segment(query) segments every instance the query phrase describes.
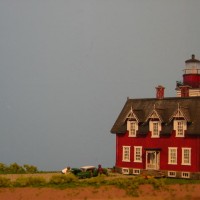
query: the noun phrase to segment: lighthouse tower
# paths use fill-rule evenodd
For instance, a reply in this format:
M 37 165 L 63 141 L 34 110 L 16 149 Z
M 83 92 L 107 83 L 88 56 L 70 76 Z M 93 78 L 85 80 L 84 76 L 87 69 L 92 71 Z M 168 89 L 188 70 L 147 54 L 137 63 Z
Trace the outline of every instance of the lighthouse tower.
M 195 58 L 195 55 L 193 55 L 192 54 L 191 59 L 185 61 L 185 67 L 183 77 L 183 82 L 177 82 L 176 89 L 177 93 L 177 97 L 183 97 L 196 96 L 200 96 L 200 61 Z

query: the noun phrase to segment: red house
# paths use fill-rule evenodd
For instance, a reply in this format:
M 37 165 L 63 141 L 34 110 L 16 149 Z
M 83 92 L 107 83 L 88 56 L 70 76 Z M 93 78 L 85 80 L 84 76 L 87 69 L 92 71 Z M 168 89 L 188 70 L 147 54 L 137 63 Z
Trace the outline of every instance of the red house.
M 169 177 L 200 179 L 200 61 L 196 59 L 193 54 L 191 59 L 185 61 L 186 66 L 185 67 L 183 77 L 183 82 L 177 82 L 176 89 L 177 97 L 164 98 L 164 87 L 160 86 L 156 87 L 156 98 L 132 99 L 128 99 L 112 128 L 110 132 L 116 135 L 116 162 L 115 166 L 117 171 L 124 174 L 159 173 Z

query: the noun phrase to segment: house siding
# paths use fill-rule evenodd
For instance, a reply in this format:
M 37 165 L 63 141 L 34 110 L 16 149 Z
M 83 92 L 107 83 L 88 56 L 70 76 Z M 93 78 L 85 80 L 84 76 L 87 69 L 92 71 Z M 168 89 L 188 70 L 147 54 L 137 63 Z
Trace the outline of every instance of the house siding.
M 146 169 L 146 148 L 156 148 L 154 147 L 160 148 L 160 170 L 182 171 L 191 172 L 199 172 L 200 170 L 200 155 L 199 153 L 200 141 L 199 137 L 187 137 L 179 138 L 175 137 L 175 131 L 171 131 L 173 132 L 168 136 L 162 136 L 159 138 L 151 138 L 151 132 L 148 132 L 145 138 L 143 137 L 136 137 L 132 138 L 128 137 L 128 131 L 124 134 L 116 134 L 116 167 L 124 167 L 131 168 Z M 182 165 L 182 148 L 191 148 L 191 165 Z M 176 147 L 177 149 L 177 164 L 168 164 L 168 148 L 170 147 Z M 142 163 L 138 163 L 134 162 L 134 146 L 141 146 L 142 148 Z M 124 162 L 122 161 L 123 153 L 123 146 L 130 146 L 130 162 Z

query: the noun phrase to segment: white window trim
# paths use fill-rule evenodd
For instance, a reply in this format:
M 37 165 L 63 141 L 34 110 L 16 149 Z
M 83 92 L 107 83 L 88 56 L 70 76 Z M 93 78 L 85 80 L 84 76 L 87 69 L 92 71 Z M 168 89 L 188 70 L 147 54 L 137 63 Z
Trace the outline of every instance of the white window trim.
M 132 137 L 136 137 L 136 133 L 138 129 L 138 125 L 137 121 L 133 121 L 129 120 L 127 122 L 127 129 L 129 133 L 129 135 L 127 136 Z M 132 121 L 134 123 L 135 129 L 133 133 L 131 131 L 131 125 Z
M 130 162 L 130 146 L 123 146 L 122 159 L 123 162 Z M 126 149 L 125 151 L 126 147 L 128 151 L 128 158 L 125 158 L 125 153 Z
M 182 160 L 181 165 L 189 165 L 190 167 L 191 163 L 191 148 L 182 148 Z M 187 150 L 189 151 L 189 162 L 187 163 L 183 162 L 185 161 L 184 155 L 184 151 Z
M 168 171 L 168 177 L 176 177 L 176 172 L 174 171 Z
M 182 172 L 181 175 L 182 178 L 190 178 L 190 172 Z
M 129 168 L 122 168 L 122 174 L 129 174 Z
M 185 130 L 187 130 L 187 124 L 186 120 L 176 120 L 175 118 L 173 123 L 174 129 L 176 133 L 176 137 L 185 137 Z M 183 131 L 182 129 L 183 134 L 180 135 L 178 132 L 178 123 L 181 122 L 183 123 Z
M 134 146 L 134 162 L 141 163 L 142 163 L 142 146 Z M 137 156 L 138 151 L 137 153 L 137 149 L 139 149 L 139 153 L 140 159 L 139 160 L 135 158 L 139 158 Z
M 140 174 L 140 169 L 133 169 L 133 174 L 137 175 Z
M 173 165 L 177 165 L 177 147 L 168 147 L 168 164 Z M 171 150 L 175 150 L 176 157 L 175 158 L 175 162 L 171 162 Z
M 161 126 L 161 122 L 159 121 L 154 121 L 150 120 L 149 123 L 149 125 L 151 133 L 151 138 L 159 138 L 160 136 Z M 154 131 L 154 124 L 158 124 L 158 134 L 155 134 Z

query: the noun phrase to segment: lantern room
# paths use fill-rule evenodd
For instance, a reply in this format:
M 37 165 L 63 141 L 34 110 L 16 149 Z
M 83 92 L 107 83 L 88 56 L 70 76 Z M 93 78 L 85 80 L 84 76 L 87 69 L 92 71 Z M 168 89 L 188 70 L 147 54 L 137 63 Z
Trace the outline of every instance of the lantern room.
M 195 60 L 195 55 L 192 55 L 191 59 L 185 61 L 185 64 L 186 68 L 184 69 L 183 80 L 183 85 L 187 85 L 193 88 L 199 88 L 200 86 L 200 61 L 196 59 Z

